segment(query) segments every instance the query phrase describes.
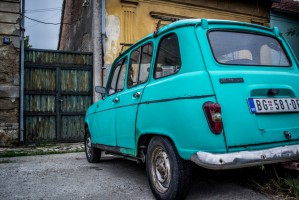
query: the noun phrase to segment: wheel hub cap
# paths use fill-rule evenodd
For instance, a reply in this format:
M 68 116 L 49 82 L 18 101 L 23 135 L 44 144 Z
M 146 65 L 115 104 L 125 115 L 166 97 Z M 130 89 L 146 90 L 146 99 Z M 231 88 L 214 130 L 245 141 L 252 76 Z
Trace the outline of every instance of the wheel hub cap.
M 154 185 L 157 190 L 162 193 L 164 193 L 168 190 L 170 183 L 171 173 L 170 169 L 170 165 L 167 153 L 165 152 L 163 148 L 159 146 L 155 148 L 151 157 L 152 169 L 151 171 Z

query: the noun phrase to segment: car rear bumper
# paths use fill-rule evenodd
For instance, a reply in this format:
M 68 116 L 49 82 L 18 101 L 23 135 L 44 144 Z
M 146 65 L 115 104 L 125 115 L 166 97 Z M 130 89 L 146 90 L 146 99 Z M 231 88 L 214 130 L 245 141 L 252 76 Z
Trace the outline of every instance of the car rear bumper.
M 295 160 L 299 158 L 299 145 L 288 145 L 290 146 L 285 146 L 267 149 L 262 150 L 248 151 L 244 151 L 229 153 L 220 154 L 216 154 L 205 152 L 198 152 L 191 156 L 191 160 L 198 165 L 205 168 L 217 170 L 226 169 L 232 169 L 248 167 L 266 164 L 277 163 Z

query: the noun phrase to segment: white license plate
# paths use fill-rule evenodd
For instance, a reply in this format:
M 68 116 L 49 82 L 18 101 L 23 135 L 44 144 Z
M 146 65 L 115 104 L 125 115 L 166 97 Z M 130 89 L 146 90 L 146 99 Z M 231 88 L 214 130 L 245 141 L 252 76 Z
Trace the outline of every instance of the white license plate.
M 267 113 L 286 112 L 299 112 L 299 99 L 297 98 L 248 98 L 248 103 L 250 110 L 251 113 Z

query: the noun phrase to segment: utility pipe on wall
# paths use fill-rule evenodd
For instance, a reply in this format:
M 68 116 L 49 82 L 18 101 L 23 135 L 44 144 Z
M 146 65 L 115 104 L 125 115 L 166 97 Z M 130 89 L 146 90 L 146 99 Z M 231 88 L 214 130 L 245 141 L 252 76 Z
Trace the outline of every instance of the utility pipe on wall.
M 102 73 L 102 77 L 101 75 L 102 81 L 102 86 L 106 85 L 105 84 L 105 76 L 104 78 L 105 73 L 104 72 L 106 68 L 105 65 L 106 46 L 105 44 L 106 42 L 106 34 L 105 30 L 106 24 L 105 22 L 106 18 L 105 19 L 106 13 L 106 4 L 105 0 L 102 0 L 102 11 L 101 15 L 102 25 L 101 23 L 102 27 L 101 33 L 102 39 L 102 71 L 101 69 Z
M 101 37 L 102 24 L 100 18 L 102 15 L 102 0 L 93 0 L 92 3 L 93 10 L 92 21 L 92 28 L 93 48 L 93 86 L 102 86 L 102 69 L 103 65 L 102 58 L 102 35 Z M 101 97 L 100 94 L 99 94 L 94 91 L 93 100 L 94 102 L 98 101 Z
M 20 28 L 21 32 L 20 41 L 21 45 L 20 60 L 20 108 L 19 113 L 20 111 L 19 118 L 20 119 L 19 126 L 20 133 L 19 136 L 19 141 L 21 145 L 24 141 L 24 40 L 25 24 L 25 20 L 24 22 L 25 16 L 25 0 L 22 0 L 21 3 L 21 23 Z

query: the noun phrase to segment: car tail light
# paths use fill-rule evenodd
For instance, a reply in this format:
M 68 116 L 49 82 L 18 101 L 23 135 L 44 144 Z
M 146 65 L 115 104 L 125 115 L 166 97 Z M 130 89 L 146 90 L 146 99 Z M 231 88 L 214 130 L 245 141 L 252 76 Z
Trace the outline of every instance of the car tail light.
M 206 117 L 209 124 L 210 128 L 211 129 L 213 133 L 217 134 L 221 133 L 221 132 L 223 128 L 221 113 L 221 107 L 219 104 L 210 102 L 208 102 L 204 104 L 203 108 L 205 112 Z

